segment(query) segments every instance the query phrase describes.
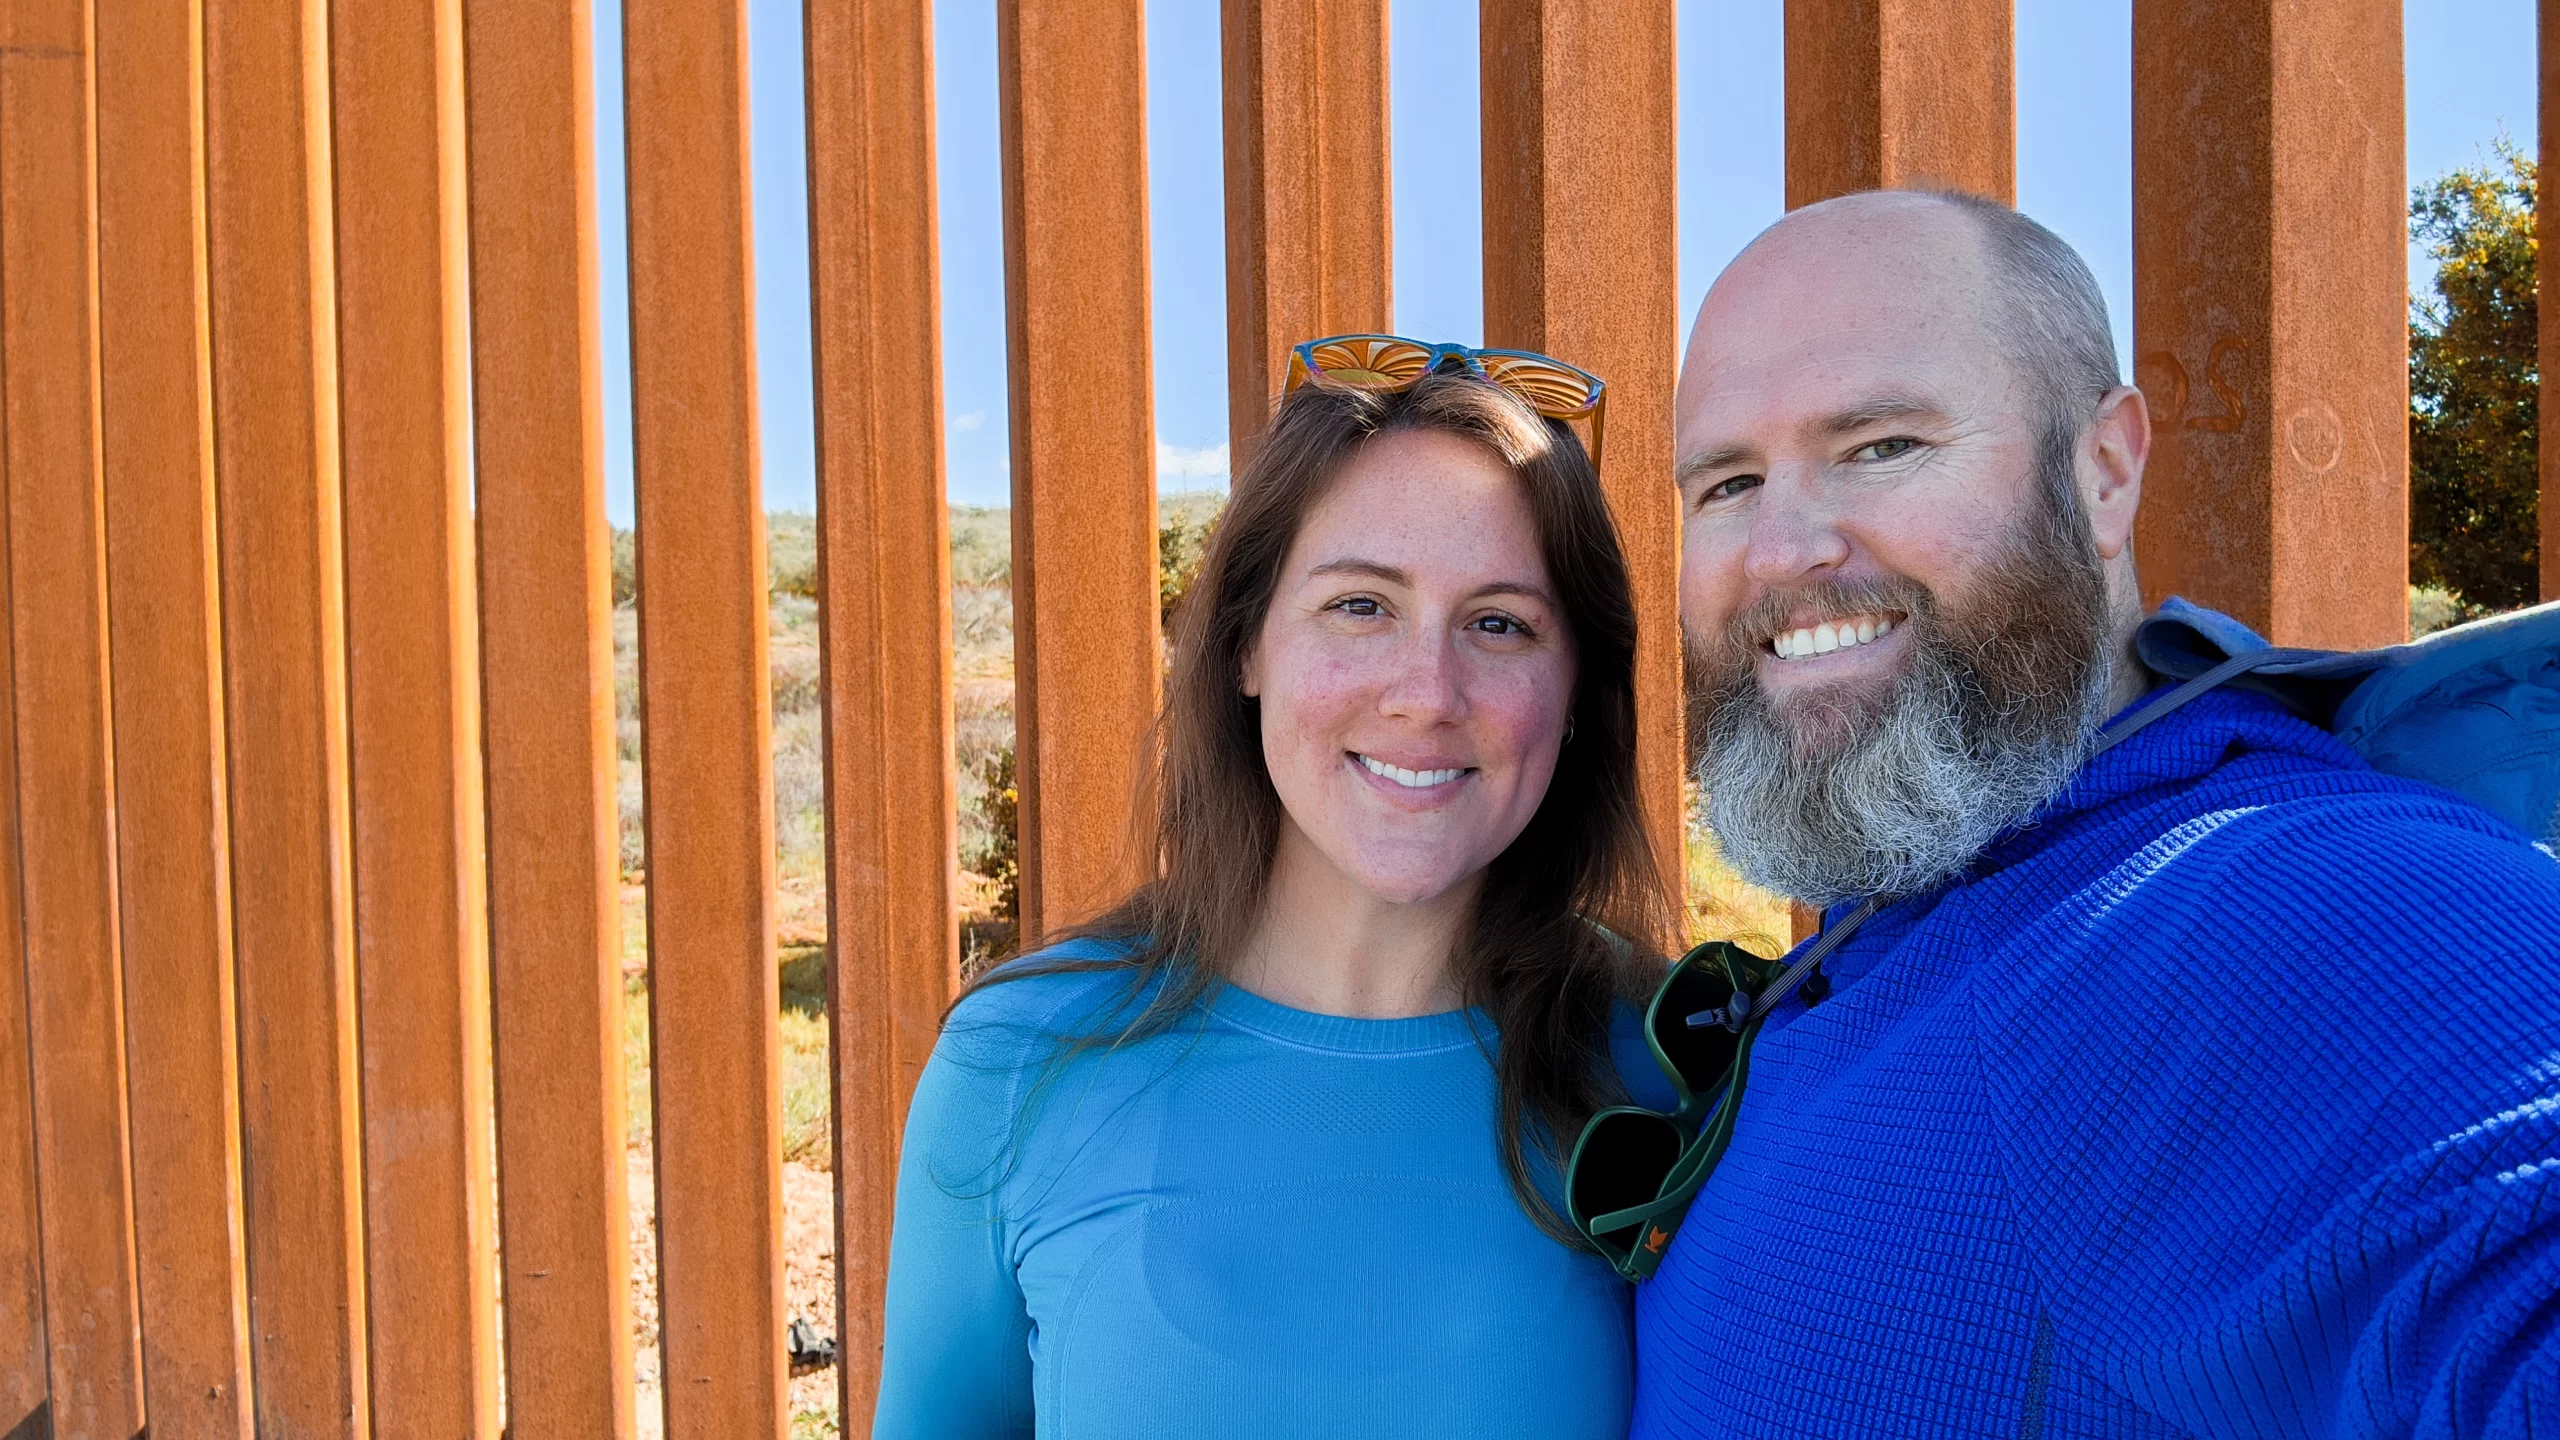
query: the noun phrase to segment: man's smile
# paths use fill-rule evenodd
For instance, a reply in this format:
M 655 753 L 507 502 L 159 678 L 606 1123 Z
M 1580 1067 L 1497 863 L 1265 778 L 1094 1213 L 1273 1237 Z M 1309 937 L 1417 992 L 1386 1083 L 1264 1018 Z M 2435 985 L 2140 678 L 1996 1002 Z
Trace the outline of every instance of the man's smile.
M 1792 627 L 1779 629 L 1762 642 L 1765 649 L 1782 661 L 1807 659 L 1871 643 L 1891 634 L 1896 625 L 1908 617 L 1896 611 L 1872 611 L 1856 614 L 1798 618 Z

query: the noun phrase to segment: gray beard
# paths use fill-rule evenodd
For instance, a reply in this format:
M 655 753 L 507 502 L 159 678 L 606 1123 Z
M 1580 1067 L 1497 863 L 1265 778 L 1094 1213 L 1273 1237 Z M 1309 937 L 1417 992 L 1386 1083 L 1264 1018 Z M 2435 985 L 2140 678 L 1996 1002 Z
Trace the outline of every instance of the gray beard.
M 1989 568 L 1963 613 L 1944 613 L 1927 592 L 1906 581 L 1839 594 L 1844 613 L 1873 608 L 1878 597 L 1909 613 L 1913 662 L 1875 705 L 1823 695 L 1780 714 L 1756 679 L 1757 650 L 1780 607 L 1753 607 L 1712 652 L 1694 657 L 1702 678 L 1691 730 L 1703 743 L 1696 773 L 1709 823 L 1728 863 L 1753 884 L 1811 904 L 1922 892 L 1958 875 L 2003 831 L 2029 820 L 2083 765 L 2104 717 L 2111 678 L 2104 579 L 2077 513 L 2029 520 L 2003 560 Z M 1811 592 L 1772 598 L 1793 606 Z

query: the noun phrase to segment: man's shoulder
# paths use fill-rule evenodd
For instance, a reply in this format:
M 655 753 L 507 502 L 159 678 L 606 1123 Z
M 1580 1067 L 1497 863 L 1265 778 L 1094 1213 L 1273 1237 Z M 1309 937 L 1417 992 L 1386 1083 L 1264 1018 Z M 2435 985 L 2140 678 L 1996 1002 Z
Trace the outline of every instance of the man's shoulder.
M 2541 922 L 2545 945 L 2560 948 L 2560 860 L 2491 814 L 2444 790 L 2367 770 L 2255 775 L 2243 772 L 2197 788 L 2184 805 L 2159 807 L 2100 884 L 2113 903 L 2148 919 L 2160 912 L 2258 913 L 2316 927 L 2392 927 L 2410 936 L 2429 935 L 2467 919 Z

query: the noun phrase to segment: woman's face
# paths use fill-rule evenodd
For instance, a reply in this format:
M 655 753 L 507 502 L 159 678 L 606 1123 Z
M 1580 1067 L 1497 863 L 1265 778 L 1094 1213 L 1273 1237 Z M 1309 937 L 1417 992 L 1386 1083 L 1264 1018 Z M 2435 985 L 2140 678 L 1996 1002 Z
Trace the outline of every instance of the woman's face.
M 1245 662 L 1245 693 L 1258 697 L 1265 760 L 1285 812 L 1283 845 L 1303 839 L 1347 878 L 1385 900 L 1407 904 L 1435 899 L 1480 872 L 1520 834 L 1546 794 L 1569 713 L 1575 677 L 1574 653 L 1519 481 L 1491 451 L 1445 432 L 1399 430 L 1363 445 L 1334 480 L 1296 535 L 1260 633 Z

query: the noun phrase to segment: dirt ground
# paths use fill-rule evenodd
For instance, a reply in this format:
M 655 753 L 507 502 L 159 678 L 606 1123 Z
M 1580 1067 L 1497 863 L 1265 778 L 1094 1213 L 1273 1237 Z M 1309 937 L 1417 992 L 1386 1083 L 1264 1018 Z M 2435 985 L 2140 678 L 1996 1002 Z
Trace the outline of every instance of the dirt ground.
M 832 1237 L 833 1176 L 793 1161 L 783 1166 L 785 1275 L 788 1315 L 808 1320 L 823 1336 L 834 1336 L 836 1262 Z M 652 1158 L 644 1147 L 626 1152 L 632 1264 L 631 1295 L 639 1435 L 645 1440 L 662 1437 L 662 1363 L 659 1348 L 658 1270 L 655 1243 L 655 1196 Z M 836 1436 L 837 1374 L 831 1367 L 790 1381 L 794 1439 Z

